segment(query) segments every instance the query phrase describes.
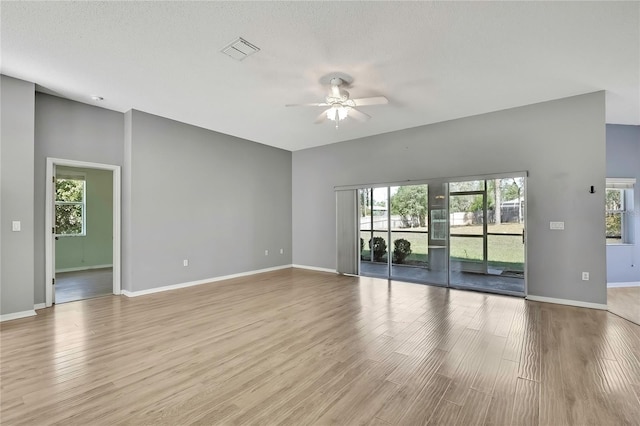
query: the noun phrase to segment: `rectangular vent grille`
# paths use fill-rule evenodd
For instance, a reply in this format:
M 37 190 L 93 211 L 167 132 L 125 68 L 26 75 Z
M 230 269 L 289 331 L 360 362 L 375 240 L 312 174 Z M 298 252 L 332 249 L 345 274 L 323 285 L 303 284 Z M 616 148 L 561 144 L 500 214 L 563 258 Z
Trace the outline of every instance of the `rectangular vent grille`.
M 239 38 L 221 50 L 221 52 L 227 55 L 236 60 L 241 61 L 247 57 L 259 51 L 260 49 L 242 38 Z

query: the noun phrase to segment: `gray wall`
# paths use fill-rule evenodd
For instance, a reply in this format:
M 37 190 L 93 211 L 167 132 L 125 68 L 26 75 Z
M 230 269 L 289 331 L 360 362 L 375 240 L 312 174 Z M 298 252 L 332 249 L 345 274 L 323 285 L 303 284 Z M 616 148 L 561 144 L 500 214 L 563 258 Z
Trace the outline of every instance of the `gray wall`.
M 33 163 L 34 147 L 34 100 L 35 84 L 0 75 L 0 178 L 1 182 L 0 230 L 0 315 L 30 310 L 34 309 L 34 265 L 32 256 L 34 244 L 34 167 Z M 12 232 L 12 221 L 21 221 L 21 232 Z
M 640 126 L 620 125 L 607 125 L 606 127 L 606 163 L 607 177 L 630 178 L 637 178 L 637 183 L 634 189 L 634 214 L 632 218 L 635 222 L 634 227 L 635 234 L 632 245 L 608 245 L 606 250 L 607 256 L 607 282 L 640 282 L 640 233 Z
M 45 190 L 46 158 L 50 157 L 123 166 L 124 114 L 88 105 L 41 93 L 36 93 L 35 110 L 35 157 L 32 156 L 32 161 L 35 165 L 35 280 L 35 303 L 45 303 Z
M 529 171 L 528 188 L 528 293 L 532 295 L 602 304 L 606 303 L 604 219 L 605 153 L 605 92 L 589 94 L 374 136 L 342 143 L 293 152 L 293 263 L 335 269 L 335 203 L 334 186 L 487 174 L 514 171 Z M 565 221 L 565 231 L 549 231 L 549 221 Z M 581 271 L 590 271 L 591 280 L 587 282 L 581 280 Z M 592 195 L 587 192 L 591 184 L 599 191 Z
M 123 211 L 126 235 L 123 248 L 126 259 L 123 276 L 123 289 L 134 291 L 272 267 L 291 264 L 291 152 L 285 151 L 134 110 L 127 113 L 125 143 L 125 180 L 130 179 L 130 188 L 124 188 Z M 189 259 L 189 267 L 183 267 L 183 259 Z M 281 247 L 285 254 L 278 254 Z
M 57 272 L 68 270 L 79 270 L 112 265 L 113 253 L 113 172 L 109 170 L 92 169 L 68 167 L 56 167 L 57 176 L 69 173 L 74 174 L 80 173 L 84 175 L 86 196 L 85 203 L 85 235 L 79 236 L 60 236 L 55 242 L 56 246 L 55 255 L 55 268 Z

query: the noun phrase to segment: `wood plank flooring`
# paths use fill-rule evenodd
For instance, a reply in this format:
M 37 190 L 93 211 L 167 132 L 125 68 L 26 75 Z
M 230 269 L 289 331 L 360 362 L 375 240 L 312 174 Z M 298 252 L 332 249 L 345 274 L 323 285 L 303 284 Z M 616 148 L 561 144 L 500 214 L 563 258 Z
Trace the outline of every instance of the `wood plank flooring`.
M 615 287 L 607 289 L 607 300 L 609 311 L 626 319 L 640 325 L 640 287 L 636 286 L 637 287 Z
M 521 299 L 368 278 L 349 277 L 294 269 L 290 269 L 134 298 L 111 296 L 69 303 L 38 311 L 38 316 L 0 323 L 0 424 L 5 425 L 46 425 L 50 424 L 121 425 L 254 424 L 258 425 L 355 424 L 384 425 L 638 425 L 640 420 L 640 327 L 607 312 L 525 301 Z
M 67 272 L 60 272 L 56 273 L 55 300 L 57 304 L 97 297 L 113 294 L 113 268 L 105 268 Z

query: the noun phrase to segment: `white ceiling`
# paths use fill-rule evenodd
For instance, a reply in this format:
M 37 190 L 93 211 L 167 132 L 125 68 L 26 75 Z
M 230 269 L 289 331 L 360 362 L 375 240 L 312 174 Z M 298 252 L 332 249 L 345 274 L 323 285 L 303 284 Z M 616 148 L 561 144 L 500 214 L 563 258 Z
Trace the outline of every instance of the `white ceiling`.
M 640 124 L 640 2 L 193 2 L 2 2 L 1 7 L 1 73 L 37 83 L 44 91 L 82 102 L 96 104 L 89 96 L 95 94 L 105 98 L 98 106 L 123 112 L 132 108 L 284 149 L 295 150 L 599 90 L 607 90 L 607 123 Z M 385 95 L 390 101 L 389 105 L 361 107 L 374 118 L 364 124 L 348 120 L 337 131 L 330 122 L 314 125 L 319 108 L 284 108 L 285 103 L 320 102 L 329 90 L 318 82 L 332 71 L 352 75 L 351 97 Z M 219 52 L 239 35 L 262 50 L 239 63 Z

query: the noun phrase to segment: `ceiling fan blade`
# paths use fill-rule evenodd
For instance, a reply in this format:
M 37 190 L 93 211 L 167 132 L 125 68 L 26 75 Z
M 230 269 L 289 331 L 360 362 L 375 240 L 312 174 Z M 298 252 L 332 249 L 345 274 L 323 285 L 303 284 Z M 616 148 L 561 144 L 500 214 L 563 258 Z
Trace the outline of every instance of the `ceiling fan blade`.
M 289 107 L 306 106 L 329 106 L 329 104 L 325 103 L 307 103 L 303 104 L 286 104 L 285 107 Z
M 320 124 L 324 122 L 327 118 L 327 111 L 328 111 L 332 108 L 329 108 L 325 110 L 320 114 L 318 116 L 314 122 L 316 124 Z
M 351 99 L 355 102 L 356 106 L 364 106 L 373 105 L 388 104 L 388 101 L 389 102 L 387 98 L 383 96 L 378 96 L 376 97 L 371 97 L 355 99 Z
M 366 121 L 370 119 L 372 117 L 367 114 L 352 107 L 349 111 L 348 117 L 349 116 L 359 121 Z

